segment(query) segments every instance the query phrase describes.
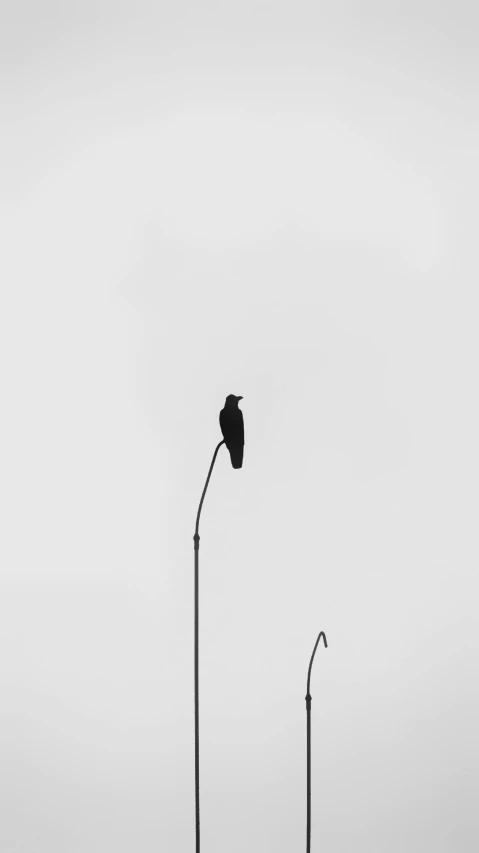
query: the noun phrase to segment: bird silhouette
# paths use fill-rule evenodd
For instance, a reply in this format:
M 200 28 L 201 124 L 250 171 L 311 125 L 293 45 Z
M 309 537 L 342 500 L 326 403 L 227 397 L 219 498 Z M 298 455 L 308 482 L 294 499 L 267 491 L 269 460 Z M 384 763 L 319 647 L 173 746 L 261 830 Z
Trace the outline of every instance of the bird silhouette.
M 224 408 L 220 412 L 219 418 L 221 430 L 225 441 L 226 446 L 229 451 L 233 468 L 237 469 L 242 468 L 244 443 L 244 428 L 243 413 L 238 407 L 238 402 L 244 397 L 231 394 L 226 397 Z

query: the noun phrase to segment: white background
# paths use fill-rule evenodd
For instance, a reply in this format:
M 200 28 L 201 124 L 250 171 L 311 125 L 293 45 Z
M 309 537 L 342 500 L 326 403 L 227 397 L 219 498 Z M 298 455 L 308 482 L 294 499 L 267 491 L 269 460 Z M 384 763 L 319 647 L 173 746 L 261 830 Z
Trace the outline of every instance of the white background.
M 193 538 L 196 510 L 219 432 L 218 414 L 228 393 L 243 395 L 246 440 L 243 470 L 233 471 L 225 448 L 220 451 L 203 510 L 200 557 L 200 695 L 202 852 L 207 853 L 289 853 L 305 849 L 305 694 L 308 662 L 317 634 L 324 629 L 330 648 L 318 647 L 312 674 L 313 788 L 312 851 L 337 853 L 476 853 L 479 848 L 477 546 L 479 453 L 477 303 L 478 89 L 477 4 L 457 2 L 255 3 L 37 2 L 4 3 L 1 27 L 1 416 L 0 775 L 1 853 L 188 853 L 194 850 Z

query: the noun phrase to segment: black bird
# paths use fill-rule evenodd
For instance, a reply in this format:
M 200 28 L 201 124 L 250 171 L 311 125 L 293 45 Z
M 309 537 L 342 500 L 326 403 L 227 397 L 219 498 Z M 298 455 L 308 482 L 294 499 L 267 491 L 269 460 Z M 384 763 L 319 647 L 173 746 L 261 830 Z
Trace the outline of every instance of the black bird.
M 226 397 L 225 406 L 220 412 L 219 418 L 221 430 L 227 447 L 229 451 L 233 468 L 236 469 L 242 468 L 244 443 L 244 428 L 243 413 L 238 407 L 238 403 L 243 397 L 230 394 Z

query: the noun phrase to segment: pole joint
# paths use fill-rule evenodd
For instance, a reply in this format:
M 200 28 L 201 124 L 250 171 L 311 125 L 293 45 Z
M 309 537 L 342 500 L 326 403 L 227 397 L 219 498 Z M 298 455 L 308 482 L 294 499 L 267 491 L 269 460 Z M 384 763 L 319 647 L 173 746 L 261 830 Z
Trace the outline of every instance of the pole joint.
M 200 537 L 198 533 L 195 533 L 193 537 L 194 541 L 194 548 L 195 550 L 199 550 L 199 543 Z
M 311 710 L 311 706 L 312 696 L 308 693 L 305 698 L 306 702 L 306 707 L 308 711 Z

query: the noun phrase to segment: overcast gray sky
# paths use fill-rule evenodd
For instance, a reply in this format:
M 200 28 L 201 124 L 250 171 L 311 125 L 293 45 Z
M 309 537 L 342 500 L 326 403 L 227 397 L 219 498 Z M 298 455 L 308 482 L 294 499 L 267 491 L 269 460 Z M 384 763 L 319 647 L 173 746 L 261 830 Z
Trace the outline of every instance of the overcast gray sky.
M 312 851 L 334 853 L 478 853 L 479 713 L 477 612 L 478 411 L 478 6 L 472 2 L 253 2 L 21 2 L 3 3 L 0 37 L 2 127 L 0 144 L 2 451 L 0 783 L 2 853 L 188 853 L 194 849 L 193 534 L 197 506 L 219 433 L 218 414 L 228 393 L 243 395 L 246 441 L 243 470 L 234 471 L 223 447 L 205 500 L 200 533 L 200 695 L 202 852 L 207 853 L 290 853 L 305 850 L 305 694 L 308 661 L 318 632 L 325 630 L 330 648 L 318 648 L 312 675 L 313 779 Z

